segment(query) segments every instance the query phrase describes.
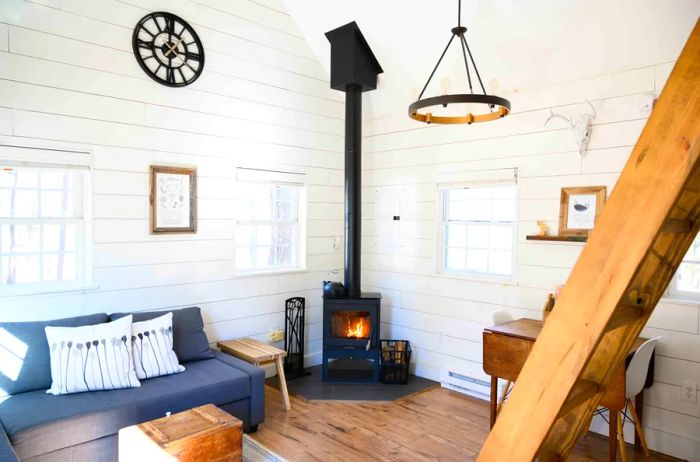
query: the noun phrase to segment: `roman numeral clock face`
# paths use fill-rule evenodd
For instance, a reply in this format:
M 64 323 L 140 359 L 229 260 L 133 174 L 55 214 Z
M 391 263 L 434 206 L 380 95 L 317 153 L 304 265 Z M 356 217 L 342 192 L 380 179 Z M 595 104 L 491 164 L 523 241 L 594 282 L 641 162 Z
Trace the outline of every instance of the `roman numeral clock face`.
M 173 14 L 165 12 L 154 12 L 143 17 L 135 27 L 132 38 L 133 51 L 140 66 L 152 79 L 164 85 L 175 87 L 186 86 L 193 82 L 201 75 L 204 65 L 204 51 L 201 41 L 192 27 L 182 19 Z

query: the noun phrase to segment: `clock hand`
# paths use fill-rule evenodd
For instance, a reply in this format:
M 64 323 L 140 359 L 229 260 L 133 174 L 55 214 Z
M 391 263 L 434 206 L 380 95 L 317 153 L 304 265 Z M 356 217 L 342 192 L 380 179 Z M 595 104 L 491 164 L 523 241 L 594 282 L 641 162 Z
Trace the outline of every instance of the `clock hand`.
M 181 58 L 180 55 L 177 55 L 175 58 L 179 60 L 191 70 L 196 73 L 195 68 L 194 70 L 190 64 L 189 66 L 189 63 Z
M 183 40 L 184 39 L 180 39 L 171 47 L 170 45 L 166 44 L 166 46 L 168 50 L 164 55 L 164 56 L 169 57 L 169 56 L 171 52 L 175 54 L 177 58 L 178 53 L 177 52 L 177 48 Z

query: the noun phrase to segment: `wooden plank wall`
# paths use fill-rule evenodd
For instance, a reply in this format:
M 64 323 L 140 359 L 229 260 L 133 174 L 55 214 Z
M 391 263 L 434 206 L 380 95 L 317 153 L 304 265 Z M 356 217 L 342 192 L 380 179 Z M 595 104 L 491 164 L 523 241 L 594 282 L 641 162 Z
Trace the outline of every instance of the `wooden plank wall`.
M 85 292 L 0 300 L 0 320 L 46 319 L 99 311 L 151 310 L 196 305 L 203 307 L 209 341 L 249 335 L 264 341 L 273 325 L 283 326 L 284 299 L 299 295 L 307 296 L 308 350 L 315 358 L 320 351 L 320 287 L 328 269 L 342 267 L 342 172 L 343 94 L 329 90 L 328 78 L 279 0 L 87 0 L 3 0 L 0 6 L 0 142 L 93 150 L 94 154 L 93 192 L 95 289 Z M 308 272 L 244 278 L 234 275 L 235 168 L 239 166 L 305 171 L 308 179 Z M 134 25 L 147 11 L 168 10 L 188 20 L 201 36 L 206 52 L 206 69 L 199 80 L 187 88 L 169 89 L 150 80 L 138 66 L 131 52 L 131 35 Z M 150 236 L 148 230 L 148 165 L 161 163 L 192 164 L 199 168 L 199 231 L 196 235 Z M 338 250 L 332 245 L 338 236 Z
M 605 185 L 610 192 L 650 113 L 641 108 L 651 95 L 660 93 L 674 62 L 663 62 L 509 95 L 515 112 L 504 120 L 470 127 L 424 126 L 409 120 L 404 114 L 370 120 L 365 126 L 365 235 L 363 281 L 384 293 L 384 335 L 412 340 L 416 372 L 471 393 L 487 395 L 488 389 L 477 382 L 490 379 L 482 371 L 482 329 L 492 323 L 493 312 L 508 311 L 515 317 L 541 318 L 541 309 L 547 294 L 566 280 L 584 244 L 525 241 L 525 236 L 537 232 L 536 220 L 544 220 L 555 233 L 558 225 L 560 187 Z M 436 275 L 436 175 L 445 172 L 474 171 L 518 167 L 518 229 L 515 276 L 507 281 Z M 680 402 L 680 387 L 682 380 L 700 381 L 700 309 L 698 304 L 664 300 L 655 312 L 643 334 L 649 337 L 663 335 L 658 351 L 655 386 L 646 393 L 645 429 L 651 448 L 696 462 L 700 459 L 700 405 Z M 593 102 L 597 114 L 588 153 L 582 160 L 570 132 L 560 120 L 543 127 L 551 109 L 559 113 L 591 112 L 583 99 Z M 391 190 L 401 190 L 401 247 L 388 247 L 381 233 L 390 233 L 391 221 L 381 214 L 376 199 Z M 593 428 L 606 434 L 608 428 L 596 421 Z M 467 380 L 451 377 L 450 373 L 465 376 Z M 631 425 L 625 432 L 630 437 L 634 434 Z M 678 55 L 682 42 L 672 56 Z

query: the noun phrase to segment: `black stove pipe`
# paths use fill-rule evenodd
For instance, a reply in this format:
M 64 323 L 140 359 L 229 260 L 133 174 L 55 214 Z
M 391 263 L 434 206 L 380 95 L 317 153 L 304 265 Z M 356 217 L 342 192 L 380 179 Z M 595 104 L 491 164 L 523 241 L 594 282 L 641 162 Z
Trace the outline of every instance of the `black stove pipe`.
M 356 297 L 360 295 L 361 291 L 361 181 L 362 170 L 361 165 L 362 123 L 362 86 L 352 84 L 346 87 L 345 128 L 345 231 L 344 280 L 349 296 Z

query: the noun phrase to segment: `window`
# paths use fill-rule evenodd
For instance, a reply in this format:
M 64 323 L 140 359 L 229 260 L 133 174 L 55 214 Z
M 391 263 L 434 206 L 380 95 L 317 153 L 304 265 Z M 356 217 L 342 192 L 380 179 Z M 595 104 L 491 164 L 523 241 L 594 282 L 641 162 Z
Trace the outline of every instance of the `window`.
M 276 175 L 271 178 L 262 171 L 260 175 L 253 171 L 253 176 L 246 175 L 246 179 L 259 178 L 260 182 L 239 182 L 239 219 L 237 225 L 235 241 L 236 251 L 235 256 L 236 268 L 241 272 L 259 272 L 303 269 L 305 264 L 305 189 L 303 183 L 271 181 Z
M 668 288 L 668 294 L 673 297 L 679 298 L 700 300 L 700 234 L 697 235 L 677 271 Z
M 0 161 L 0 253 L 0 294 L 4 295 L 73 288 L 86 285 L 89 278 L 87 244 L 89 235 L 84 213 L 85 209 L 87 168 L 4 162 Z
M 512 184 L 482 184 L 468 185 L 447 185 L 440 188 L 441 214 L 439 230 L 440 254 L 440 271 L 448 273 L 481 274 L 503 276 L 513 275 L 514 257 L 513 249 L 516 232 L 516 186 Z

